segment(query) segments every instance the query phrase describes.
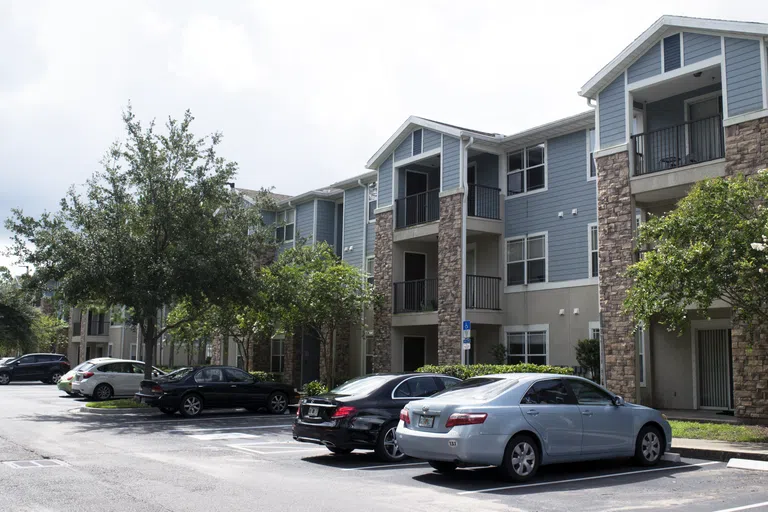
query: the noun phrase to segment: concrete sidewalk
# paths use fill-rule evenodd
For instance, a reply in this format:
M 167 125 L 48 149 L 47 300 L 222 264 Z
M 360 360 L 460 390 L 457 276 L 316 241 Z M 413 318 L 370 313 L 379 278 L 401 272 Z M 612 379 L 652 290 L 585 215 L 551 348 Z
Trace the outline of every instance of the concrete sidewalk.
M 672 451 L 679 454 L 684 457 L 723 461 L 727 461 L 733 458 L 768 461 L 768 443 L 754 443 L 732 442 L 709 440 L 674 438 L 672 442 Z

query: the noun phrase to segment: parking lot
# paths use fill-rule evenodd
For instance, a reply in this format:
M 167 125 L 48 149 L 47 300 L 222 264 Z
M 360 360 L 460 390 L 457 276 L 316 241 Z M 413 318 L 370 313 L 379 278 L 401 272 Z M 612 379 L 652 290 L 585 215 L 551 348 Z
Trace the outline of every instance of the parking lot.
M 294 442 L 291 437 L 291 416 L 274 416 L 228 411 L 207 413 L 193 420 L 159 414 L 126 416 L 75 413 L 82 404 L 60 395 L 51 385 L 14 384 L 0 388 L 0 478 L 4 485 L 0 510 L 29 511 L 69 508 L 98 499 L 99 510 L 294 510 L 506 510 L 543 511 L 584 510 L 671 510 L 704 511 L 768 510 L 768 474 L 726 468 L 725 463 L 688 459 L 651 468 L 636 468 L 628 460 L 543 467 L 533 482 L 516 486 L 500 479 L 494 468 L 462 469 L 451 475 L 436 474 L 424 461 L 412 460 L 392 465 L 381 463 L 369 452 L 357 452 L 344 456 L 331 455 L 324 447 Z

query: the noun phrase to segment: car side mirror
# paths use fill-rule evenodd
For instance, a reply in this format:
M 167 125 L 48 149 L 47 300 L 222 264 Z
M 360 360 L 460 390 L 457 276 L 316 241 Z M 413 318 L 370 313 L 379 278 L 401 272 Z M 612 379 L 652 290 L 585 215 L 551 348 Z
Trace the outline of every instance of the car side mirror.
M 625 405 L 625 401 L 624 401 L 623 397 L 616 395 L 618 396 L 614 396 L 612 400 L 614 406 L 621 406 Z

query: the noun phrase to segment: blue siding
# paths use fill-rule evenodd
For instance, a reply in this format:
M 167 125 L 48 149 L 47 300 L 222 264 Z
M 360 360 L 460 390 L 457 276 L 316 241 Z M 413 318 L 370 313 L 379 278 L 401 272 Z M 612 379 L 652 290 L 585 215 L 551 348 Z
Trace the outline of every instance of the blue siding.
M 366 230 L 367 230 L 366 237 L 366 257 L 370 256 L 374 254 L 375 238 L 375 223 L 367 223 Z
M 413 131 L 413 155 L 416 155 L 422 153 L 423 135 L 423 129 L 418 129 Z
M 680 34 L 675 34 L 664 39 L 664 71 L 667 72 L 681 67 L 680 36 Z
M 314 220 L 314 202 L 304 203 L 296 206 L 295 235 L 296 241 L 303 238 L 306 239 L 308 244 L 313 244 L 314 242 L 313 236 Z
M 683 33 L 684 61 L 684 65 L 689 65 L 721 54 L 721 38 L 716 36 L 705 35 L 693 33 Z
M 343 203 L 341 203 L 336 205 L 336 218 L 335 216 L 336 229 L 335 234 L 336 238 L 335 245 L 335 249 L 336 255 L 340 257 L 342 256 L 343 243 L 343 213 L 344 207 Z
M 460 187 L 460 142 L 458 138 L 445 135 L 443 138 L 442 164 L 443 168 L 442 185 L 442 190 L 446 191 Z
M 317 200 L 317 213 L 316 242 L 326 241 L 332 248 L 334 244 L 334 233 L 335 211 L 336 205 L 333 201 Z
M 396 148 L 394 153 L 396 162 L 410 157 L 412 156 L 412 139 L 411 132 L 401 144 Z
M 365 201 L 366 196 L 364 187 L 358 187 L 345 190 L 344 195 L 343 247 L 347 248 L 353 246 L 352 251 L 342 251 L 342 259 L 347 262 L 356 267 L 361 268 L 362 264 L 363 250 L 363 231 L 364 227 Z
M 390 156 L 380 165 L 378 172 L 378 207 L 390 206 L 392 203 L 392 166 L 393 162 L 392 156 Z
M 424 129 L 424 151 L 426 152 L 435 149 L 440 148 L 441 144 L 441 133 L 427 129 Z
M 262 218 L 265 225 L 270 225 L 275 223 L 276 213 L 272 211 L 261 210 L 261 214 Z
M 732 38 L 725 38 L 725 58 L 726 70 L 728 115 L 732 116 L 762 109 L 762 85 L 760 54 L 760 43 L 755 40 L 748 40 Z
M 588 278 L 588 224 L 596 222 L 596 181 L 586 179 L 586 130 L 548 140 L 548 191 L 537 194 L 505 200 L 505 237 L 511 237 L 544 231 L 548 231 L 548 265 L 550 282 Z M 575 208 L 579 210 L 574 217 L 571 212 Z M 561 210 L 564 214 L 563 219 L 557 216 Z
M 660 74 L 661 74 L 661 44 L 660 42 L 655 45 L 636 61 L 627 69 L 627 77 L 628 83 L 631 83 Z M 623 85 L 623 75 L 621 78 Z
M 600 129 L 599 144 L 599 148 L 603 149 L 626 142 L 626 131 L 625 92 L 624 75 L 622 75 L 600 92 L 598 96 Z

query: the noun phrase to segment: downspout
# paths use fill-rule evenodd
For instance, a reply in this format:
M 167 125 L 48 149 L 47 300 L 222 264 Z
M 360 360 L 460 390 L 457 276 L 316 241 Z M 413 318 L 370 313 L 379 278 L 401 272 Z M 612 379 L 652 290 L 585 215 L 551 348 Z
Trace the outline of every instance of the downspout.
M 461 318 L 462 324 L 466 316 L 466 245 L 467 231 L 466 227 L 468 208 L 468 187 L 467 168 L 468 156 L 467 151 L 474 142 L 474 137 L 470 136 L 468 143 L 464 147 L 464 151 L 460 168 L 462 174 L 461 178 L 462 186 L 464 190 L 462 199 L 461 248 Z M 463 364 L 467 364 L 468 351 L 463 350 L 463 338 L 460 346 L 461 354 L 461 360 Z
M 363 230 L 363 237 L 362 260 L 363 270 L 365 271 L 367 267 L 367 237 L 368 215 L 368 201 L 367 188 L 359 178 L 357 182 L 363 189 L 365 194 L 363 203 L 364 209 L 364 213 L 363 217 L 364 221 Z M 367 346 L 365 328 L 366 330 L 365 321 L 366 312 L 364 307 L 361 313 L 361 325 L 360 329 L 361 339 L 361 350 L 360 361 L 362 370 L 361 375 L 365 375 L 365 365 Z M 362 279 L 367 280 L 367 276 L 364 275 Z
M 596 105 L 591 102 L 593 102 L 593 98 L 590 98 L 588 97 L 586 98 L 588 107 L 593 108 L 597 107 L 596 106 Z

